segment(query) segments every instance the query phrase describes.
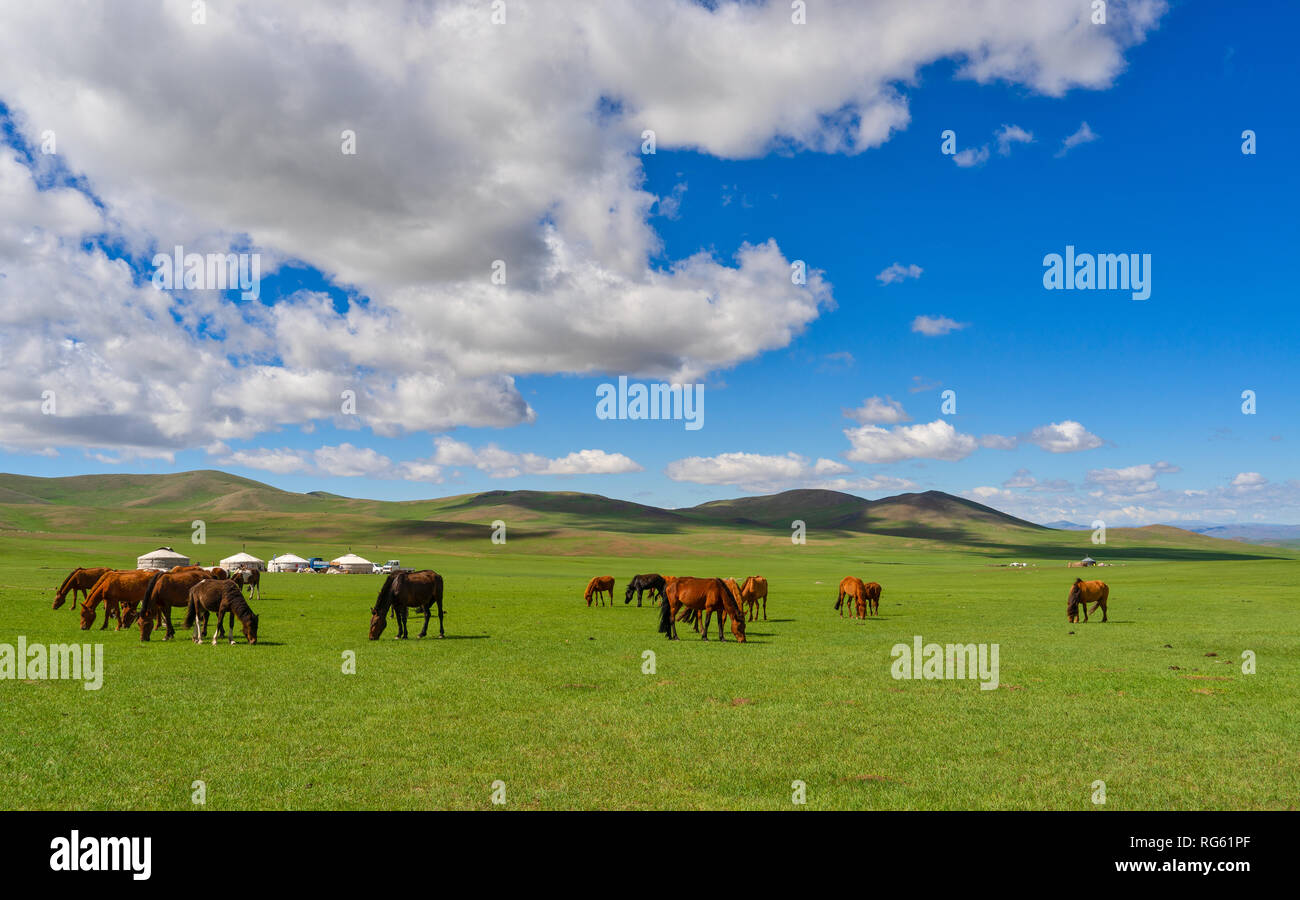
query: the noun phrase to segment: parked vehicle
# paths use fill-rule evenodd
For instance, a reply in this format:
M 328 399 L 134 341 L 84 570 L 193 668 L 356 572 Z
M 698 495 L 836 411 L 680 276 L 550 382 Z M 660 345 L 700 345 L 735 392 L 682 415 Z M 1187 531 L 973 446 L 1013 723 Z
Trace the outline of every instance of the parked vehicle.
M 328 562 L 319 557 L 313 557 L 308 560 L 308 564 L 311 570 L 317 573 L 324 572 L 330 568 Z
M 377 571 L 383 574 L 392 574 L 396 572 L 400 569 L 400 561 L 396 559 L 389 559 L 383 566 L 377 567 Z

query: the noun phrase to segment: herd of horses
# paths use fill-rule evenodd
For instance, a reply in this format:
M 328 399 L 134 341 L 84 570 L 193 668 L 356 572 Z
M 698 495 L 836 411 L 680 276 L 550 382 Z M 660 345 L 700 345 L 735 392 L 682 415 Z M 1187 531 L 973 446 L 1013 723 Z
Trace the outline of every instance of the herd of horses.
M 106 567 L 79 567 L 71 572 L 56 591 L 52 609 L 59 609 L 71 594 L 74 610 L 80 593 L 80 628 L 91 629 L 99 604 L 104 604 L 103 630 L 113 618 L 119 630 L 137 623 L 142 641 L 148 641 L 154 629 L 165 628 L 165 641 L 174 637 L 171 608 L 185 608 L 184 628 L 193 628 L 193 641 L 200 644 L 206 637 L 210 614 L 217 613 L 217 628 L 211 643 L 226 636 L 233 645 L 236 618 L 248 643 L 256 645 L 259 619 L 245 600 L 244 587 L 261 601 L 259 570 L 252 569 L 225 570 L 219 567 L 184 566 L 168 570 L 117 570 Z M 724 625 L 729 622 L 737 642 L 746 642 L 745 621 L 767 620 L 768 581 L 762 576 L 749 576 L 739 583 L 733 578 L 678 577 L 649 573 L 635 575 L 626 586 L 625 606 L 635 594 L 639 608 L 646 592 L 660 606 L 659 633 L 678 640 L 676 622 L 690 621 L 703 640 L 707 640 L 711 619 L 716 614 L 719 640 L 725 641 Z M 407 619 L 411 608 L 425 615 L 419 638 L 426 637 L 435 604 L 438 612 L 439 638 L 444 637 L 443 577 L 433 570 L 400 570 L 387 575 L 370 611 L 369 640 L 378 640 L 391 617 L 397 620 L 397 639 L 408 638 Z M 878 615 L 883 586 L 849 575 L 840 582 L 834 609 L 854 619 Z M 1106 623 L 1109 589 L 1105 582 L 1075 579 L 1067 595 L 1067 622 L 1088 621 L 1090 603 L 1094 614 L 1099 608 Z M 604 605 L 604 594 L 614 606 L 615 578 L 607 575 L 591 578 L 583 595 L 587 606 Z M 229 616 L 230 633 L 223 627 Z
M 89 630 L 95 621 L 97 606 L 104 604 L 104 620 L 100 630 L 106 629 L 110 620 L 116 620 L 118 630 L 138 624 L 141 640 L 148 641 L 155 628 L 165 627 L 165 639 L 169 640 L 176 634 L 171 619 L 171 608 L 185 608 L 184 627 L 194 629 L 193 639 L 197 643 L 205 639 L 210 613 L 218 613 L 217 630 L 212 640 L 227 636 L 223 624 L 227 616 L 231 620 L 229 640 L 234 644 L 234 620 L 238 619 L 248 643 L 256 644 L 259 620 L 244 597 L 244 588 L 260 599 L 260 574 L 257 570 L 239 569 L 229 572 L 220 567 L 182 566 L 165 571 L 146 569 L 118 570 L 107 567 L 78 567 L 67 576 L 55 593 L 53 608 L 58 610 L 71 595 L 76 609 L 76 597 L 81 594 L 80 625 L 82 630 Z

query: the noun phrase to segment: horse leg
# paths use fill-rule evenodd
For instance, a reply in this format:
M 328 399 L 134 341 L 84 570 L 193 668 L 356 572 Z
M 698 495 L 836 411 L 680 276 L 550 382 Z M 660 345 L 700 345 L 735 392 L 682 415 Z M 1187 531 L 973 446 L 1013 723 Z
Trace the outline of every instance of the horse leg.
M 424 623 L 421 631 L 418 637 L 421 638 L 427 637 L 426 636 L 431 615 L 432 603 L 430 602 L 424 606 Z
M 439 626 L 439 637 L 441 638 L 446 637 L 443 628 L 443 604 L 441 598 L 437 602 L 438 606 Z
M 727 617 L 723 610 L 719 610 L 718 614 L 719 642 L 725 642 L 724 628 L 724 624 Z
M 762 607 L 763 621 L 767 621 L 766 610 L 766 600 L 767 598 L 765 594 L 762 598 Z
M 713 611 L 706 607 L 697 614 L 702 617 L 703 628 L 700 631 L 702 640 L 708 641 L 708 632 L 710 620 Z
M 164 641 L 173 639 L 175 633 L 170 616 L 170 603 L 164 602 L 163 611 L 166 629 Z

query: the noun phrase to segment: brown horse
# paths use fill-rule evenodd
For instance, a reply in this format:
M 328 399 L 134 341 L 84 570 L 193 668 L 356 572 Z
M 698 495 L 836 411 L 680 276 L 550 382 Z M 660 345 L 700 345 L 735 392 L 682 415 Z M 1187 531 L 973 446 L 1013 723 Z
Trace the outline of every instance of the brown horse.
M 739 589 L 742 609 L 747 609 L 748 621 L 757 621 L 758 605 L 761 600 L 763 619 L 766 622 L 766 603 L 768 592 L 768 583 L 766 578 L 762 576 L 748 576 Z
M 190 588 L 204 580 L 210 579 L 210 573 L 200 567 L 176 568 L 168 572 L 156 572 L 149 580 L 139 613 L 139 628 L 142 641 L 149 641 L 153 629 L 163 623 L 166 629 L 164 640 L 173 639 L 175 632 L 171 619 L 171 607 L 187 608 Z
M 233 571 L 229 577 L 239 585 L 241 592 L 246 585 L 249 589 L 248 594 L 251 600 L 255 591 L 257 599 L 261 600 L 260 591 L 260 571 L 256 569 L 240 568 Z
M 369 640 L 377 640 L 386 627 L 388 613 L 392 611 L 398 622 L 398 639 L 408 638 L 407 623 L 408 608 L 415 608 L 424 612 L 425 618 L 423 628 L 418 636 L 422 638 L 426 636 L 431 615 L 431 608 L 436 602 L 438 609 L 440 638 L 444 637 L 443 622 L 444 611 L 443 602 L 444 583 L 442 576 L 432 570 L 401 570 L 387 577 L 371 610 Z
M 1079 623 L 1079 611 L 1081 607 L 1084 622 L 1088 622 L 1088 604 L 1093 603 L 1093 613 L 1100 607 L 1103 613 L 1103 622 L 1107 622 L 1107 605 L 1109 589 L 1105 582 L 1097 580 L 1085 582 L 1077 577 L 1070 589 L 1067 599 L 1067 621 L 1071 623 Z
M 615 582 L 613 576 L 598 576 L 591 579 L 585 591 L 584 598 L 588 606 L 592 606 L 593 594 L 599 602 L 603 606 L 603 594 L 607 592 L 610 598 L 610 605 L 613 606 L 614 600 L 614 590 Z
M 105 605 L 105 618 L 100 630 L 106 629 L 111 618 L 117 621 L 117 630 L 130 625 L 134 615 L 134 609 L 142 601 L 149 578 L 156 572 L 150 570 L 109 570 L 97 580 L 80 606 L 80 630 L 89 630 L 96 618 L 95 609 L 102 601 Z
M 882 587 L 879 583 L 873 582 L 864 583 L 865 596 L 859 602 L 857 611 L 860 618 L 865 618 L 868 608 L 872 616 L 878 616 L 879 604 L 882 593 Z M 865 609 L 862 600 L 866 600 Z
M 73 594 L 73 602 L 72 607 L 75 613 L 77 606 L 77 594 L 80 592 L 83 602 L 100 577 L 113 569 L 106 567 L 97 567 L 91 568 L 77 567 L 63 581 L 61 585 L 56 591 L 52 609 L 58 609 L 63 605 L 69 592 Z
M 866 586 L 861 579 L 854 576 L 847 576 L 840 582 L 838 594 L 834 609 L 839 610 L 842 618 L 847 607 L 850 611 L 850 618 L 854 617 L 854 608 L 864 611 L 860 613 L 864 618 L 867 600 L 867 593 Z M 849 607 L 845 602 L 846 598 L 855 602 L 855 607 Z
M 728 584 L 721 578 L 667 577 L 665 588 L 666 599 L 660 606 L 659 632 L 664 634 L 671 640 L 678 639 L 675 622 L 678 612 L 684 607 L 704 614 L 701 633 L 702 639 L 707 641 L 710 617 L 716 612 L 718 616 L 719 640 L 725 641 L 723 628 L 725 619 L 730 618 L 732 631 L 738 642 L 745 642 L 745 618 L 739 607 L 740 598 L 734 582 Z
M 217 612 L 217 629 L 211 641 L 214 647 L 220 637 L 226 636 L 222 625 L 228 612 L 231 620 L 229 639 L 231 645 L 235 644 L 234 631 L 234 618 L 239 617 L 246 639 L 250 645 L 256 644 L 259 618 L 248 605 L 239 586 L 233 580 L 221 580 L 206 579 L 192 586 L 187 594 L 187 610 L 183 627 L 194 627 L 193 639 L 196 644 L 201 642 L 206 633 L 209 613 Z

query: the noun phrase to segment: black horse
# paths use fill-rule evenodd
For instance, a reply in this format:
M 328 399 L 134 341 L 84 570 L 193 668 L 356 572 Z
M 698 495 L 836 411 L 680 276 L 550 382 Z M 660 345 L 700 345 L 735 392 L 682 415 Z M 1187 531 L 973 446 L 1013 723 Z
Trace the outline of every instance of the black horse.
M 633 576 L 628 585 L 625 596 L 625 604 L 630 603 L 634 590 L 636 594 L 638 607 L 642 606 L 642 595 L 643 591 L 650 591 L 654 603 L 656 595 L 660 601 L 666 600 L 665 591 L 665 578 L 658 574 L 652 573 Z

